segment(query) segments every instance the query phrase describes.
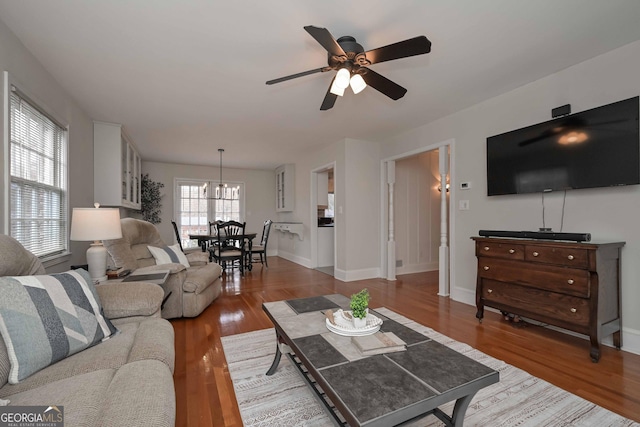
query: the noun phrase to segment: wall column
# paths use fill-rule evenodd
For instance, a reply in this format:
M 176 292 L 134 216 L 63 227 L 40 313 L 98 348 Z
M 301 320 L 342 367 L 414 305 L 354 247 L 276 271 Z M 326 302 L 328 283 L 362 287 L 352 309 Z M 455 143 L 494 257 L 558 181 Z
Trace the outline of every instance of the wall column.
M 394 197 L 395 169 L 395 161 L 388 161 L 387 166 L 388 203 L 388 230 L 387 253 L 387 280 L 394 281 L 396 280 L 396 244 L 394 238 Z
M 447 189 L 448 157 L 448 146 L 442 146 L 438 149 L 439 155 L 439 167 L 441 191 L 441 211 L 439 259 L 439 289 L 438 296 L 449 296 L 449 259 L 448 236 L 447 207 Z

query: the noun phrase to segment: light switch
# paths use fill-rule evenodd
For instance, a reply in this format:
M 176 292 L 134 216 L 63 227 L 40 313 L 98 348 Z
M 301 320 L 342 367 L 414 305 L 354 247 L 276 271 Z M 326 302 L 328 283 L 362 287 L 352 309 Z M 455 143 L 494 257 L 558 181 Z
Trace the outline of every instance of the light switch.
M 459 203 L 459 210 L 469 210 L 469 200 L 460 200 Z

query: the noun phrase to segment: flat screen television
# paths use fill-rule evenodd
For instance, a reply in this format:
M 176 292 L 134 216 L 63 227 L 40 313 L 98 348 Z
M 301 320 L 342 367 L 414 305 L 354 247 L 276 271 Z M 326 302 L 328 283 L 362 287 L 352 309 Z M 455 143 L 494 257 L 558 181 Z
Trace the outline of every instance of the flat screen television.
M 487 187 L 489 196 L 500 195 L 640 184 L 639 96 L 607 105 L 487 138 Z

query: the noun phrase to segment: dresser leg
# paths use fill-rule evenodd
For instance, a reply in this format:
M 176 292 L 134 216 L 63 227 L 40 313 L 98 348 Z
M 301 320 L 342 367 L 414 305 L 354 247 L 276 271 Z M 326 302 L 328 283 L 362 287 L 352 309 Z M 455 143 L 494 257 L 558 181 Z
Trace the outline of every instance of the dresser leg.
M 622 343 L 621 331 L 617 331 L 613 333 L 613 343 L 615 347 L 619 350 L 621 349 Z
M 600 358 L 600 352 L 599 343 L 592 336 L 591 341 L 590 356 L 593 363 L 598 363 L 598 362 Z
M 478 309 L 476 315 L 477 320 L 478 318 L 479 323 L 482 323 L 483 319 L 483 317 L 484 307 L 478 307 Z

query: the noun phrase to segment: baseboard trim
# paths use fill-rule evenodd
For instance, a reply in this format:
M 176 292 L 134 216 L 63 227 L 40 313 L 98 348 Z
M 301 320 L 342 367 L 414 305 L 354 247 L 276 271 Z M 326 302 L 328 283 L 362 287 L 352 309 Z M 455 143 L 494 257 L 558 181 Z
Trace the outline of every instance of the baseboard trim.
M 396 268 L 396 275 L 403 274 L 410 274 L 424 272 L 434 271 L 439 269 L 439 265 L 436 263 L 426 263 L 424 264 L 418 264 L 404 265 L 406 266 Z
M 311 263 L 309 259 L 301 257 L 291 253 L 279 250 L 278 249 L 277 256 L 278 256 L 282 258 L 295 263 L 303 266 L 307 268 L 311 268 Z
M 346 282 L 361 280 L 379 278 L 380 276 L 380 272 L 378 268 L 365 269 L 357 270 L 343 270 L 334 268 L 334 278 Z

